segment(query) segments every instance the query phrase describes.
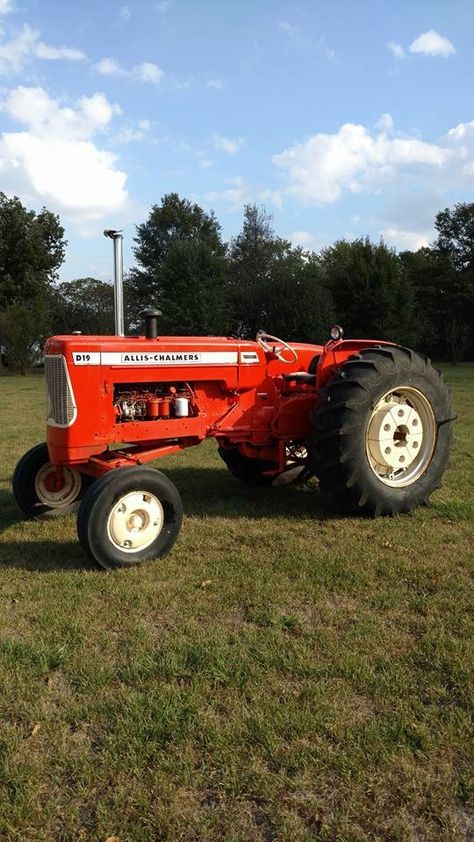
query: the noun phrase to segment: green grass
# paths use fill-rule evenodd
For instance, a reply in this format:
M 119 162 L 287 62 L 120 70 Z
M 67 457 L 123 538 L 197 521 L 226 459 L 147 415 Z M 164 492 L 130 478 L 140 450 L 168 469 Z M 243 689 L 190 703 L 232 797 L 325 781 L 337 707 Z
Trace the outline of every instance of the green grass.
M 118 837 L 123 842 L 166 840 L 283 840 L 464 840 L 473 836 L 469 789 L 472 626 L 470 622 L 473 524 L 472 485 L 474 367 L 465 365 L 445 369 L 459 416 L 452 464 L 443 489 L 434 495 L 431 508 L 389 520 L 343 518 L 328 509 L 314 486 L 254 491 L 240 484 L 226 471 L 212 442 L 159 463 L 182 492 L 186 515 L 181 535 L 170 557 L 139 568 L 107 574 L 87 563 L 76 540 L 74 518 L 39 523 L 22 521 L 10 494 L 11 471 L 24 451 L 44 438 L 42 378 L 0 378 L 0 839 L 68 842 Z

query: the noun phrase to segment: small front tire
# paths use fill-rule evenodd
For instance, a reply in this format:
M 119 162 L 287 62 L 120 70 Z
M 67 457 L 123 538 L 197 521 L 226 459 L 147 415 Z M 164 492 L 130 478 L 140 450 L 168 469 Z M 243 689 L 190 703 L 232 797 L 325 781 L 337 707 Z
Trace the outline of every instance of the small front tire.
M 47 444 L 42 443 L 35 446 L 25 453 L 16 466 L 12 480 L 12 491 L 17 504 L 27 517 L 39 520 L 63 516 L 74 512 L 78 509 L 80 501 L 93 479 L 68 466 L 62 466 L 62 486 L 55 483 L 56 468 L 50 461 Z
M 98 564 L 107 569 L 133 566 L 153 558 L 165 556 L 171 549 L 180 531 L 183 513 L 182 503 L 178 490 L 165 475 L 154 469 L 137 467 L 116 469 L 100 478 L 85 496 L 79 509 L 77 524 L 79 541 L 85 550 Z

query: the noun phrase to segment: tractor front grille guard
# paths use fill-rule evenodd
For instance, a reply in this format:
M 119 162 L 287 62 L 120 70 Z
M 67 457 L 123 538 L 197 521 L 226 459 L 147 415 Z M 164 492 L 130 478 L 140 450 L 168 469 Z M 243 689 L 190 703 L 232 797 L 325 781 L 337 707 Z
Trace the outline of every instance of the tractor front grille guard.
M 47 423 L 52 426 L 59 427 L 68 427 L 73 424 L 77 416 L 77 409 L 64 355 L 57 355 L 46 355 L 44 359 L 47 405 Z

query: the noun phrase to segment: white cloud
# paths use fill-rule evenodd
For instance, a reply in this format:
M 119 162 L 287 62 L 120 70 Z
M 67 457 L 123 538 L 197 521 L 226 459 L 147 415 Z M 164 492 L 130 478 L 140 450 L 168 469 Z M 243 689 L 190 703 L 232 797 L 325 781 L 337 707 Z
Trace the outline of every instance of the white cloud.
M 0 15 L 6 14 L 10 13 L 14 11 L 14 7 L 12 2 L 10 1 L 12 0 L 0 0 Z
M 392 115 L 387 112 L 382 114 L 375 124 L 375 127 L 381 131 L 388 134 L 393 132 L 394 128 L 394 121 Z
M 96 93 L 90 97 L 81 97 L 74 107 L 63 107 L 42 88 L 18 87 L 10 92 L 2 106 L 10 118 L 26 126 L 22 131 L 3 133 L 0 139 L 0 171 L 5 189 L 31 201 L 43 202 L 54 210 L 85 220 L 97 219 L 124 208 L 128 198 L 125 186 L 126 174 L 116 168 L 117 156 L 98 147 L 93 141 L 94 136 L 106 130 L 114 115 L 120 112 L 118 106 L 111 104 L 102 93 Z
M 138 121 L 137 127 L 127 127 L 120 130 L 114 137 L 115 143 L 127 143 L 139 141 L 146 137 L 151 128 L 151 122 L 147 119 L 143 119 Z
M 384 240 L 387 244 L 396 248 L 401 251 L 407 250 L 416 251 L 421 248 L 428 245 L 431 237 L 431 232 L 405 231 L 395 227 L 384 229 L 380 232 Z
M 34 53 L 34 48 L 38 41 L 39 33 L 35 30 L 25 24 L 19 33 L 6 43 L 0 45 L 0 74 L 5 75 L 11 73 L 16 73 L 20 72 L 29 59 L 30 61 Z
M 245 144 L 245 140 L 240 137 L 231 139 L 215 133 L 214 138 L 214 146 L 216 150 L 224 152 L 227 154 L 232 155 L 236 154 Z
M 433 30 L 429 30 L 416 38 L 411 44 L 409 48 L 411 53 L 418 53 L 426 55 L 447 57 L 455 53 L 455 48 L 449 39 L 441 35 Z
M 78 61 L 83 60 L 87 57 L 82 51 L 75 48 L 65 47 L 53 47 L 39 40 L 40 33 L 25 23 L 21 30 L 9 41 L 0 45 L 0 74 L 4 75 L 17 73 L 21 72 L 25 65 L 37 58 L 44 60 L 57 60 Z
M 346 123 L 334 134 L 318 133 L 305 142 L 296 144 L 273 157 L 273 161 L 286 175 L 289 182 L 288 192 L 302 200 L 314 203 L 328 203 L 336 201 L 344 191 L 357 192 L 376 189 L 405 169 L 415 166 L 442 167 L 452 155 L 449 150 L 440 145 L 427 143 L 417 138 L 389 136 L 386 129 L 389 115 L 384 115 L 385 128 L 372 133 L 363 125 Z
M 300 246 L 306 249 L 310 248 L 314 242 L 314 235 L 309 232 L 305 230 L 299 230 L 301 231 L 296 231 L 289 235 L 289 239 L 293 246 Z
M 218 78 L 213 78 L 215 79 L 211 79 L 206 82 L 206 87 L 210 89 L 221 90 L 224 88 L 224 84 L 222 80 Z
M 453 141 L 464 140 L 469 139 L 470 137 L 474 138 L 474 120 L 470 121 L 461 123 L 449 130 L 446 137 Z
M 139 81 L 150 82 L 157 84 L 160 82 L 163 75 L 162 69 L 156 64 L 148 62 L 143 62 L 135 67 L 132 71 L 132 73 Z
M 119 10 L 119 15 L 122 20 L 127 21 L 130 19 L 131 15 L 131 11 L 129 6 L 127 5 L 122 5 Z
M 122 77 L 128 77 L 137 81 L 148 82 L 159 84 L 164 74 L 162 70 L 158 65 L 148 62 L 144 62 L 135 66 L 131 70 L 127 70 L 120 66 L 118 62 L 112 57 L 104 57 L 99 62 L 94 65 L 94 69 L 102 75 Z
M 172 5 L 171 0 L 157 0 L 159 1 L 154 4 L 154 8 L 161 13 L 165 13 L 168 12 Z
M 101 75 L 120 76 L 127 75 L 126 71 L 122 69 L 118 63 L 111 57 L 103 57 L 98 63 L 93 66 Z
M 398 43 L 392 41 L 387 44 L 387 46 L 393 54 L 397 59 L 403 59 L 405 56 L 405 51 L 402 45 Z
M 43 42 L 39 42 L 35 49 L 35 53 L 36 57 L 46 60 L 57 60 L 80 61 L 87 59 L 85 53 L 75 48 L 60 47 L 60 48 L 53 47 L 48 45 Z

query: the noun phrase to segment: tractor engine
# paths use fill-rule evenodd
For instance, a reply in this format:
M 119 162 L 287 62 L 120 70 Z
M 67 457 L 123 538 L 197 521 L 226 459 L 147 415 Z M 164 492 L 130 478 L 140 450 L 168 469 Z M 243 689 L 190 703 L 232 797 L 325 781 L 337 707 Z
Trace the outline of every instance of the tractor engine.
M 194 417 L 197 413 L 197 409 L 194 392 L 188 383 L 174 383 L 157 385 L 152 383 L 127 383 L 114 385 L 114 403 L 115 415 L 118 422 L 141 421 L 153 421 L 161 419 Z

